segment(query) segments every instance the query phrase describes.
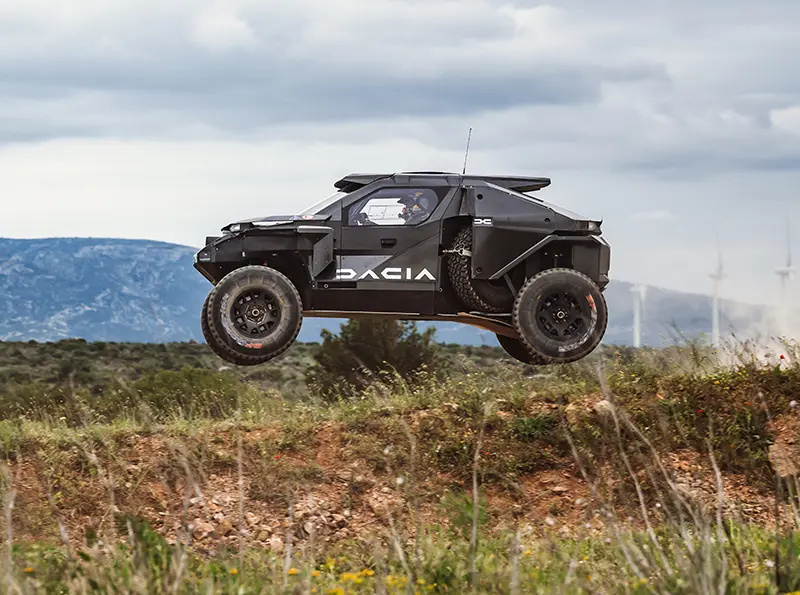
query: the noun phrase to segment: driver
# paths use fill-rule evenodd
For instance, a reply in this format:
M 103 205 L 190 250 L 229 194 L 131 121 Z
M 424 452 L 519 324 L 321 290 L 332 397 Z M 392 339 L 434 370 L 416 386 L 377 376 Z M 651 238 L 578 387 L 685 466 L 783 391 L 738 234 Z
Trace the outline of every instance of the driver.
M 399 216 L 404 219 L 406 225 L 412 225 L 425 220 L 430 214 L 426 207 L 424 199 L 421 199 L 424 191 L 415 191 L 397 201 L 405 206 Z

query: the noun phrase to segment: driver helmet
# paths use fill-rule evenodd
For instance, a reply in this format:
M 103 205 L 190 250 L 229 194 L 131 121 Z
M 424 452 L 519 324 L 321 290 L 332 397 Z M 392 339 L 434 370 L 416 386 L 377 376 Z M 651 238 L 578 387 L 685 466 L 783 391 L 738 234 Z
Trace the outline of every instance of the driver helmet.
M 416 191 L 408 194 L 404 197 L 400 198 L 398 202 L 408 207 L 416 206 L 424 208 L 420 201 L 424 191 Z

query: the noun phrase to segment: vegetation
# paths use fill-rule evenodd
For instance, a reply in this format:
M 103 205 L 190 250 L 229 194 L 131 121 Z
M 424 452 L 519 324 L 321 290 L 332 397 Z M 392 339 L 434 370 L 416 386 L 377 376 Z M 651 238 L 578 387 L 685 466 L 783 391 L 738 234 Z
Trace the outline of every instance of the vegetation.
M 769 594 L 797 592 L 800 580 L 795 564 L 777 572 L 771 563 L 775 541 L 764 530 L 736 528 L 735 538 L 720 547 L 709 532 L 687 538 L 677 533 L 661 532 L 656 542 L 639 533 L 627 533 L 612 542 L 567 540 L 555 536 L 535 542 L 521 541 L 513 531 L 482 541 L 477 555 L 471 553 L 468 541 L 441 527 L 427 529 L 415 549 L 397 550 L 410 557 L 373 555 L 351 543 L 316 560 L 302 555 L 288 561 L 279 554 L 250 551 L 238 556 L 235 552 L 209 559 L 167 544 L 164 539 L 144 525 L 131 523 L 131 543 L 108 551 L 90 547 L 69 558 L 61 550 L 37 546 L 19 549 L 15 558 L 14 586 L 22 592 L 228 593 L 325 593 L 335 595 L 347 593 L 625 593 L 640 594 L 661 593 L 684 594 L 692 593 Z M 789 536 L 778 543 L 783 552 L 798 551 L 800 540 Z M 745 572 L 736 571 L 737 561 L 744 566 Z M 635 562 L 630 556 L 631 551 L 638 556 Z M 657 542 L 658 548 L 646 547 Z
M 443 362 L 429 371 L 398 366 L 388 375 L 368 350 L 360 357 L 377 371 L 369 384 L 350 380 L 349 399 L 335 399 L 304 378 L 319 378 L 320 367 L 350 375 L 348 360 L 330 351 L 337 345 L 357 346 L 367 331 L 353 326 L 338 339 L 329 336 L 327 347 L 305 345 L 259 370 L 227 370 L 201 345 L 185 345 L 1 344 L 0 445 L 4 507 L 0 529 L 6 540 L 0 579 L 11 592 L 242 593 L 791 593 L 800 590 L 800 506 L 791 450 L 800 434 L 800 368 L 794 348 L 758 355 L 747 345 L 725 358 L 692 346 L 637 350 L 606 347 L 580 363 L 534 369 L 515 362 L 498 350 L 437 345 L 420 333 L 381 333 L 384 354 L 402 354 L 402 342 L 436 352 Z M 270 366 L 284 371 L 285 383 L 260 375 Z M 58 375 L 62 362 L 87 362 Z M 789 461 L 779 461 L 777 446 L 788 449 Z
M 430 328 L 420 334 L 414 322 L 385 319 L 366 320 L 354 319 L 342 324 L 339 336 L 323 329 L 321 346 L 314 355 L 316 365 L 308 376 L 309 386 L 326 400 L 347 397 L 364 389 L 380 377 L 384 381 L 396 378 L 410 384 L 416 384 L 425 372 L 437 374 L 443 361 L 433 339 L 434 329 Z

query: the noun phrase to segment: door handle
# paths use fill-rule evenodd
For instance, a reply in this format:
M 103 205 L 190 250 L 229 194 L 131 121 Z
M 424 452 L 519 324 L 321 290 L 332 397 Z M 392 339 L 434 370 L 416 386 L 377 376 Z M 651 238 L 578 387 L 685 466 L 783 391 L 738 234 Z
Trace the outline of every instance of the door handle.
M 395 238 L 381 238 L 381 246 L 384 247 L 391 247 L 395 245 L 396 245 L 397 241 Z

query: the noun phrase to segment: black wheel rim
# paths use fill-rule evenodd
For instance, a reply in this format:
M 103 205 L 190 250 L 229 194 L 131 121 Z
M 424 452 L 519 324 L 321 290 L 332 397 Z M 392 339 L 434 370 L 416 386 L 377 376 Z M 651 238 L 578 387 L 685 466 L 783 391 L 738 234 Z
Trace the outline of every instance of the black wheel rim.
M 249 339 L 263 339 L 274 331 L 280 320 L 280 309 L 277 301 L 272 294 L 262 289 L 248 289 L 239 294 L 232 300 L 228 315 L 233 328 L 241 335 Z
M 577 295 L 569 291 L 554 291 L 549 293 L 540 300 L 535 313 L 537 326 L 544 333 L 555 340 L 564 341 L 572 340 L 586 332 L 588 325 L 588 317 L 581 307 L 581 300 Z

